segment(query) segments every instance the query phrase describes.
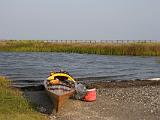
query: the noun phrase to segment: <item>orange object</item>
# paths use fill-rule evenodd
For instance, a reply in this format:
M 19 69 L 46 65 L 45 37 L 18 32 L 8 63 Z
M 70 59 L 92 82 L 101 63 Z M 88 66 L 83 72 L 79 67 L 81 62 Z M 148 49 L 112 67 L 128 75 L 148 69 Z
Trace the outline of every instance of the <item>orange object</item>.
M 56 84 L 60 84 L 60 80 L 51 80 L 50 83 L 56 85 Z
M 96 89 L 95 88 L 93 89 L 88 89 L 86 94 L 84 98 L 85 101 L 90 102 L 97 100 L 96 99 Z

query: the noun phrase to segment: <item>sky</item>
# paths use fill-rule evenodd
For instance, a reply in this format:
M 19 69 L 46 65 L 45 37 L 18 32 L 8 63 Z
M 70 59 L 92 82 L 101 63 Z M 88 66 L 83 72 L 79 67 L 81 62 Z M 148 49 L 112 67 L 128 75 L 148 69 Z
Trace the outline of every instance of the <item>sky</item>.
M 160 40 L 160 0 L 0 0 L 0 39 L 28 39 L 43 40 L 41 39 L 50 40 Z

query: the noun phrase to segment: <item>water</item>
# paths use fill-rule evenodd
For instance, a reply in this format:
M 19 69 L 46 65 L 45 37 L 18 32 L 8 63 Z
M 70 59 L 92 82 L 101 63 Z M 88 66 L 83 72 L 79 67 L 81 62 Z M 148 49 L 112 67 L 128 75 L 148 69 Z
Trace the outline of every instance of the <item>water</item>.
M 42 84 L 42 81 L 48 77 L 50 71 L 54 69 L 62 69 L 67 71 L 73 76 L 77 79 L 81 81 L 96 81 L 117 80 L 128 80 L 143 79 L 156 77 L 160 77 L 160 57 L 145 57 L 135 56 L 137 57 L 129 56 L 113 56 L 99 55 L 77 54 L 55 53 L 50 53 L 42 52 L 44 53 L 34 52 L 19 53 L 13 52 L 0 52 L 0 75 L 3 75 L 9 77 L 12 81 L 13 79 L 13 85 L 20 86 L 29 86 Z

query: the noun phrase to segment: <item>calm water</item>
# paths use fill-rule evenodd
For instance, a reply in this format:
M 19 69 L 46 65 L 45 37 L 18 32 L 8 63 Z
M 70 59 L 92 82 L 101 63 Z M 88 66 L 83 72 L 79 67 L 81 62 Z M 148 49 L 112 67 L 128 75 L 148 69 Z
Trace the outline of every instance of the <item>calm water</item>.
M 8 76 L 11 80 L 12 79 L 15 85 L 26 85 L 41 84 L 44 79 L 48 76 L 50 71 L 54 69 L 58 69 L 56 70 L 62 69 L 67 71 L 76 78 L 83 81 L 95 81 L 116 80 L 127 80 L 142 79 L 156 77 L 160 77 L 160 57 L 146 57 L 118 56 L 111 56 L 99 55 L 77 54 L 55 53 L 35 53 L 37 52 L 32 53 L 28 52 L 29 53 L 0 52 L 0 75 Z

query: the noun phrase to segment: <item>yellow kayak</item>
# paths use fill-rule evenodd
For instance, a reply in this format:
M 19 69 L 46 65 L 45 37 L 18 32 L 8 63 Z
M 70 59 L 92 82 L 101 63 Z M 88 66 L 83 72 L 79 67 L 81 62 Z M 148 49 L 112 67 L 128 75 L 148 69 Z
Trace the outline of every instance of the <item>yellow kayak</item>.
M 51 72 L 50 76 L 45 80 L 44 79 L 44 83 L 45 89 L 47 93 L 50 97 L 54 104 L 54 107 L 56 111 L 57 113 L 64 104 L 65 104 L 66 100 L 68 100 L 75 92 L 75 87 L 74 85 L 75 81 L 73 77 L 67 73 L 65 72 Z

